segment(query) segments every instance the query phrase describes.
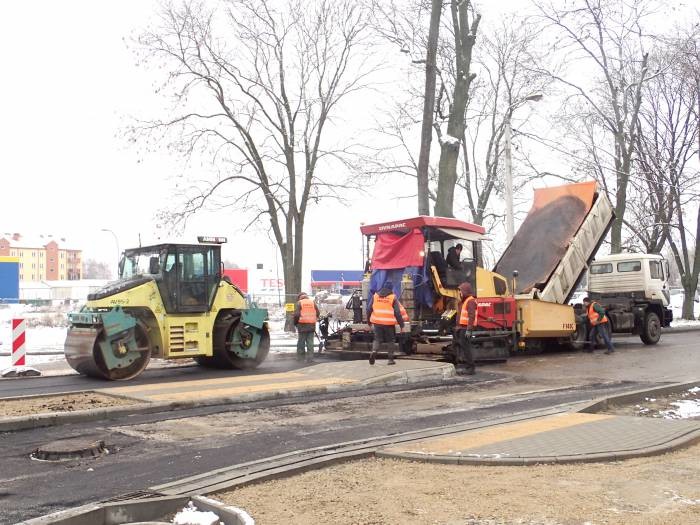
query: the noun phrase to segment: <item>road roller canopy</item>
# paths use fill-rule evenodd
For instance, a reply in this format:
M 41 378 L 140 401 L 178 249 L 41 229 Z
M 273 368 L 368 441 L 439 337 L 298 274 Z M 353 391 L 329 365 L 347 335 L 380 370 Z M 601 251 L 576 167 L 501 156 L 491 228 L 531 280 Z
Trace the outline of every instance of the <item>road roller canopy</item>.
M 152 278 L 157 282 L 167 313 L 204 312 L 209 311 L 221 276 L 221 244 L 187 244 L 167 243 L 124 250 L 120 265 L 120 281 L 148 278 Z

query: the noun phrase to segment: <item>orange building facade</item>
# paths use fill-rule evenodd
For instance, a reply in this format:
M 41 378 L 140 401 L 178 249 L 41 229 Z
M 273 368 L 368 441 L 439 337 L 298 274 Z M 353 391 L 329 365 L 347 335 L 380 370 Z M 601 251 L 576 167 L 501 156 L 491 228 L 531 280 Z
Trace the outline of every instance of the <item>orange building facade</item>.
M 11 234 L 0 234 L 0 256 L 18 257 L 20 281 L 37 281 L 78 280 L 82 278 L 82 251 L 66 245 L 65 239 L 51 236 L 42 236 L 31 238 L 25 237 L 17 233 Z

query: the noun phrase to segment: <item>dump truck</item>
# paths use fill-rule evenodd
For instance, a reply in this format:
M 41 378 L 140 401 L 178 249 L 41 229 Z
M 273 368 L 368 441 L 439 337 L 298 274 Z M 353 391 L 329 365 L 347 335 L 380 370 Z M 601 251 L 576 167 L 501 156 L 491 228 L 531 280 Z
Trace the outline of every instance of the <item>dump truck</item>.
M 659 254 L 621 253 L 613 255 L 597 257 L 590 266 L 588 274 L 588 296 L 604 307 L 609 321 L 605 328 L 613 333 L 625 333 L 639 335 L 644 344 L 651 345 L 657 344 L 661 336 L 661 328 L 670 326 L 673 319 L 673 311 L 669 308 L 670 300 L 670 292 L 668 282 L 669 271 L 668 262 Z M 583 315 L 581 306 L 577 310 Z
M 119 278 L 88 296 L 87 302 L 79 311 L 68 314 L 69 324 L 64 350 L 66 360 L 79 374 L 111 380 L 126 380 L 138 376 L 146 367 L 151 357 L 170 359 L 192 358 L 202 366 L 230 369 L 245 369 L 257 367 L 268 355 L 270 344 L 267 310 L 248 304 L 241 290 L 226 278 L 221 260 L 221 244 L 227 240 L 221 237 L 199 237 L 199 244 L 167 243 L 124 250 L 119 267 Z
M 401 334 L 399 346 L 403 354 L 422 353 L 441 354 L 454 362 L 456 355 L 451 339 L 459 304 L 458 284 L 469 281 L 477 294 L 479 322 L 472 339 L 472 348 L 477 361 L 504 360 L 513 353 L 523 352 L 536 353 L 551 345 L 580 345 L 588 335 L 584 320 L 568 302 L 612 224 L 614 213 L 610 201 L 592 181 L 535 190 L 535 198 L 530 212 L 492 271 L 477 266 L 479 245 L 488 238 L 483 227 L 451 218 L 422 216 L 361 227 L 368 270 L 363 281 L 363 297 L 368 305 L 375 292 L 389 280 L 410 317 L 410 335 Z M 324 346 L 329 351 L 369 351 L 372 338 L 370 326 L 365 323 L 349 323 L 325 337 Z M 449 248 L 461 243 L 466 257 L 457 269 L 449 267 L 445 261 Z

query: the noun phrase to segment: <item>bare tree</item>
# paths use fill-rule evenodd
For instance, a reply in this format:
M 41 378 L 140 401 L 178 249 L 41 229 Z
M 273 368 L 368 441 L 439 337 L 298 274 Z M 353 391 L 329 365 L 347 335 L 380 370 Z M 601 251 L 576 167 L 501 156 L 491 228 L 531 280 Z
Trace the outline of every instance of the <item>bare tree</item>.
M 669 241 L 680 276 L 685 295 L 681 317 L 685 319 L 694 319 L 694 299 L 697 292 L 700 273 L 700 193 L 698 189 L 700 173 L 696 170 L 690 177 L 684 179 L 679 171 L 680 165 L 674 165 L 670 172 L 672 179 L 671 195 L 677 220 L 676 234 L 671 236 Z M 681 82 L 679 88 L 686 92 L 688 105 L 684 108 L 690 119 L 694 119 L 691 129 L 695 130 L 688 138 L 693 138 L 697 145 L 695 152 L 700 163 L 700 56 L 699 33 L 696 25 L 693 32 L 688 32 L 685 37 L 676 41 L 674 47 L 679 50 L 679 67 L 676 71 Z M 694 227 L 690 219 L 690 225 L 686 227 L 685 208 L 688 203 L 697 207 Z
M 433 116 L 435 104 L 435 96 L 437 69 L 436 63 L 440 23 L 442 8 L 442 0 L 432 0 L 426 58 L 425 85 L 424 94 L 423 117 L 421 129 L 421 141 L 417 174 L 418 190 L 418 211 L 420 215 L 430 215 L 429 200 L 429 162 L 432 137 Z
M 332 170 L 318 170 L 324 161 L 338 161 L 348 166 L 348 148 L 331 148 L 324 139 L 342 100 L 363 87 L 371 70 L 364 51 L 367 14 L 352 0 L 319 0 L 312 3 L 296 0 L 285 2 L 231 0 L 222 4 L 225 10 L 195 1 L 163 8 L 160 26 L 143 34 L 138 41 L 153 64 L 167 68 L 166 86 L 171 89 L 175 103 L 171 118 L 146 123 L 137 129 L 153 134 L 163 132 L 175 148 L 191 158 L 197 155 L 212 162 L 219 174 L 212 180 L 195 181 L 186 191 L 184 205 L 176 211 L 169 210 L 165 216 L 174 223 L 181 223 L 206 206 L 224 206 L 229 210 L 249 212 L 250 224 L 268 225 L 282 258 L 287 298 L 295 297 L 301 287 L 305 219 L 309 207 L 325 197 L 337 197 L 339 189 L 360 183 L 332 177 Z M 242 222 L 238 215 L 231 221 Z
M 616 218 L 611 231 L 611 251 L 618 254 L 622 247 L 622 229 L 627 203 L 627 192 L 632 166 L 642 95 L 642 86 L 650 77 L 643 24 L 651 11 L 652 0 L 576 0 L 566 3 L 535 0 L 535 4 L 542 15 L 560 35 L 557 45 L 567 62 L 578 65 L 582 68 L 565 76 L 555 75 L 556 79 L 568 87 L 590 112 L 582 115 L 574 111 L 570 116 L 586 121 L 585 134 L 580 135 L 581 140 L 600 138 L 589 126 L 600 128 L 610 141 L 611 146 L 603 155 L 595 154 L 591 172 L 602 178 L 611 175 L 614 185 L 603 184 L 615 203 Z M 593 72 L 594 82 L 585 82 L 591 75 L 581 71 Z M 593 143 L 598 154 L 602 150 Z
M 650 59 L 652 64 L 664 65 L 665 69 L 652 80 L 646 83 L 642 91 L 643 103 L 640 110 L 639 131 L 636 135 L 636 156 L 633 175 L 630 180 L 630 190 L 628 198 L 630 212 L 625 220 L 627 227 L 640 242 L 647 253 L 660 253 L 670 237 L 675 215 L 676 199 L 682 199 L 694 175 L 688 165 L 694 154 L 699 124 L 694 114 L 695 98 L 694 86 L 688 83 L 686 76 L 686 63 L 676 50 L 685 46 L 675 41 L 669 45 L 660 47 Z
M 481 43 L 474 57 L 474 69 L 479 72 L 480 81 L 474 83 L 467 112 L 467 130 L 462 144 L 463 176 L 458 179 L 458 186 L 463 188 L 473 223 L 482 224 L 488 217 L 499 218 L 504 215 L 495 211 L 491 201 L 495 193 L 503 193 L 503 171 L 504 137 L 507 120 L 512 120 L 515 111 L 532 99 L 541 97 L 548 89 L 551 79 L 549 75 L 542 73 L 543 57 L 538 54 L 542 48 L 537 41 L 541 29 L 536 22 L 529 19 L 519 20 L 512 16 L 500 20 L 498 24 L 485 28 Z M 529 177 L 520 177 L 516 189 L 529 182 Z M 524 157 L 525 164 L 531 164 L 528 158 Z M 538 176 L 539 172 L 533 171 L 534 176 Z
M 446 134 L 442 133 L 438 121 L 435 125 L 441 149 L 436 197 L 435 215 L 451 217 L 454 215 L 454 196 L 457 179 L 457 168 L 461 145 L 465 140 L 465 113 L 469 100 L 470 86 L 476 75 L 471 70 L 472 54 L 481 17 L 474 12 L 470 0 L 450 0 L 451 23 L 454 54 L 454 80 L 452 92 L 447 99 Z M 440 91 L 441 95 L 448 96 L 443 82 Z
M 82 274 L 84 279 L 111 279 L 113 275 L 111 270 L 109 264 L 92 259 L 87 259 L 83 261 L 83 270 Z

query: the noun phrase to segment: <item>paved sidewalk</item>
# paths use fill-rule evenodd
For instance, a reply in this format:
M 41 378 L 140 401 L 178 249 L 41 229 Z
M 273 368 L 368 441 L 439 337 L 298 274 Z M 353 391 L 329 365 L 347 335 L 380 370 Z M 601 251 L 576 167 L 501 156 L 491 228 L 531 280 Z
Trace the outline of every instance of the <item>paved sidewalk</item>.
M 329 392 L 350 389 L 354 387 L 389 386 L 447 380 L 455 376 L 455 370 L 453 364 L 427 361 L 401 359 L 396 361 L 397 365 L 389 366 L 384 360 L 380 360 L 372 367 L 365 361 L 346 361 L 315 364 L 291 371 L 267 374 L 243 375 L 205 379 L 115 387 L 96 391 L 114 395 L 114 394 L 151 402 L 171 402 L 194 401 L 216 398 L 231 398 L 241 396 L 274 394 L 278 397 L 295 393 L 316 393 L 320 390 Z
M 604 409 L 609 400 L 588 405 L 577 411 L 544 416 L 502 424 L 488 425 L 428 439 L 388 446 L 377 451 L 377 456 L 443 463 L 502 465 L 523 465 L 543 463 L 569 463 L 617 460 L 659 454 L 700 442 L 700 420 L 675 420 L 636 416 L 622 416 L 595 412 Z M 615 397 L 628 403 L 655 393 L 668 393 L 670 386 Z M 688 384 L 678 386 L 679 391 L 687 389 Z

